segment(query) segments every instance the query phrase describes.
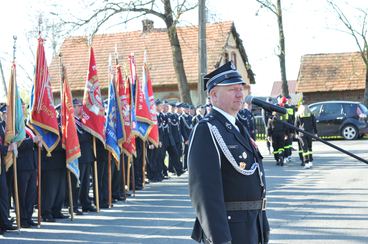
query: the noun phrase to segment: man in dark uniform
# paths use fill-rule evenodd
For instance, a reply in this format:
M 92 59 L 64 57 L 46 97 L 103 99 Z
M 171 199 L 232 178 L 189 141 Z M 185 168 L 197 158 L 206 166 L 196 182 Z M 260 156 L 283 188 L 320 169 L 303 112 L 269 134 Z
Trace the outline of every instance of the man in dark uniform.
M 62 147 L 61 139 L 58 145 L 52 152 L 50 157 L 47 156 L 46 150 L 42 150 L 41 159 L 41 172 L 42 170 L 41 179 L 41 189 L 42 215 L 43 221 L 48 222 L 55 222 L 55 218 L 67 218 L 69 216 L 63 215 L 61 211 L 65 200 L 66 188 L 66 155 L 65 151 Z M 61 136 L 60 116 L 59 119 L 59 132 Z
M 17 165 L 18 187 L 19 199 L 20 219 L 20 223 L 22 228 L 29 228 L 32 226 L 38 226 L 32 219 L 33 212 L 36 201 L 37 195 L 36 183 L 37 175 L 37 145 L 41 146 L 42 137 L 35 136 L 32 131 L 28 128 L 26 128 L 26 137 L 19 146 L 18 150 Z
M 183 166 L 184 164 L 184 170 L 187 170 L 187 155 L 189 143 L 189 137 L 192 130 L 192 119 L 193 117 L 189 114 L 190 106 L 186 104 L 185 104 L 183 105 L 182 106 L 184 111 L 180 117 L 180 131 L 183 139 L 184 145 L 184 161 Z
M 96 212 L 96 208 L 92 206 L 91 200 L 89 198 L 91 168 L 94 161 L 93 146 L 93 141 L 92 135 L 85 131 L 82 127 L 81 123 L 82 104 L 79 99 L 75 98 L 73 101 L 75 115 L 75 119 L 78 136 L 78 139 L 80 144 L 81 156 L 78 160 L 78 165 L 80 173 L 79 179 L 80 183 L 79 191 L 74 191 L 75 195 L 73 197 L 73 204 L 74 212 L 78 215 L 82 214 L 78 209 L 78 205 L 76 200 L 78 196 L 82 207 L 82 212 Z M 77 183 L 75 177 L 72 177 L 72 185 L 76 187 Z
M 251 136 L 253 140 L 256 140 L 256 135 L 255 120 L 254 116 L 251 111 L 252 108 L 251 101 L 245 101 L 244 104 L 244 108 L 239 111 L 237 115 L 237 117 L 239 120 L 248 131 Z
M 178 119 L 173 120 L 171 119 L 175 116 L 168 112 L 169 107 L 167 102 L 163 103 L 163 110 L 161 118 L 163 131 L 162 142 L 162 149 L 161 164 L 164 165 L 164 176 L 167 176 L 167 170 L 165 167 L 164 162 L 166 154 L 167 151 L 169 155 L 169 160 L 177 172 L 177 175 L 181 175 L 183 172 L 182 167 L 180 163 L 180 160 L 178 150 L 176 146 L 176 142 L 174 138 L 174 134 L 173 130 L 176 126 L 173 124 L 177 124 L 177 127 L 176 134 L 180 136 L 178 129 Z
M 161 114 L 161 101 L 157 98 L 155 102 L 156 107 L 157 127 L 158 125 L 159 135 L 159 142 L 157 147 L 155 147 L 155 145 L 150 142 L 149 143 L 147 154 L 148 162 L 147 167 L 148 165 L 148 167 L 147 171 L 149 180 L 153 182 L 157 182 L 162 181 L 163 177 L 162 172 L 162 166 L 160 158 L 161 157 L 162 139 L 162 135 Z
M 274 157 L 276 161 L 276 165 L 284 166 L 282 165 L 284 165 L 285 149 L 284 150 L 285 144 L 285 139 L 287 135 L 287 130 L 286 126 L 282 123 L 280 121 L 282 116 L 281 116 L 275 112 L 273 112 L 271 117 L 268 121 L 267 130 L 268 139 L 272 144 Z
M 213 106 L 211 113 L 199 122 L 193 130 L 190 140 L 188 157 L 189 177 L 189 189 L 191 200 L 197 216 L 191 238 L 199 242 L 209 243 L 256 244 L 268 242 L 269 227 L 265 209 L 265 177 L 260 153 L 252 143 L 248 133 L 236 118 L 237 113 L 241 109 L 244 97 L 244 82 L 232 63 L 229 62 L 205 76 L 205 85 Z
M 0 165 L 1 169 L 0 176 L 0 234 L 2 234 L 8 230 L 15 230 L 18 228 L 12 225 L 12 223 L 9 219 L 9 207 L 10 209 L 8 198 L 8 193 L 9 189 L 8 189 L 6 176 L 5 157 L 9 151 L 16 150 L 16 143 L 13 143 L 8 146 L 4 145 L 5 129 L 5 116 L 0 123 L 0 154 L 1 152 L 0 159 Z M 6 104 L 0 107 L 1 113 L 6 113 Z
M 192 123 L 193 127 L 202 119 L 203 119 L 205 112 L 205 105 L 198 105 L 197 107 L 196 114 L 197 115 L 193 116 Z

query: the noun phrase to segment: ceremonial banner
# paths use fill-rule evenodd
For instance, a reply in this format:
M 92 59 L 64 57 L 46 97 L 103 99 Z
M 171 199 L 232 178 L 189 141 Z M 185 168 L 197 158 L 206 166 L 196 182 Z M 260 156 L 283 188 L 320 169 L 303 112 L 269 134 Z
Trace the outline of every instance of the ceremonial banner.
M 132 83 L 132 94 L 134 94 L 134 98 L 132 103 L 133 129 L 135 134 L 142 138 L 142 140 L 146 140 L 148 136 L 152 122 L 150 113 L 142 87 L 142 84 L 139 79 L 137 75 L 136 68 L 135 59 L 133 55 L 129 55 L 129 59 L 130 75 Z
M 118 107 L 115 89 L 115 77 L 110 61 L 110 78 L 109 87 L 108 102 L 108 106 L 106 122 L 105 126 L 106 134 L 106 144 L 107 150 L 109 150 L 115 159 L 118 166 L 120 162 L 120 154 L 121 154 L 119 145 L 118 141 L 120 140 L 117 138 L 123 138 L 123 128 L 122 130 L 123 125 L 121 121 L 120 113 Z
M 32 91 L 31 98 L 31 113 L 29 123 L 30 126 L 38 136 L 42 136 L 42 143 L 48 153 L 48 156 L 51 156 L 51 152 L 57 145 L 60 139 L 59 134 L 58 124 L 57 120 L 56 113 L 53 102 L 53 94 L 51 88 L 50 78 L 46 61 L 44 46 L 43 44 L 44 40 L 40 37 L 38 40 L 38 45 L 36 63 L 36 67 L 35 80 Z
M 70 87 L 68 83 L 67 78 L 65 67 L 63 65 L 62 70 L 62 77 L 63 91 L 61 99 L 61 110 L 62 132 L 62 146 L 66 152 L 66 165 L 69 170 L 76 176 L 76 179 L 79 179 L 79 173 L 80 175 L 78 164 L 78 159 L 81 155 L 80 147 L 74 116 L 74 109 L 72 101 L 72 97 Z
M 152 82 L 146 62 L 145 61 L 143 65 L 143 69 L 142 82 L 144 95 L 150 114 L 152 123 L 150 131 L 148 135 L 148 140 L 157 147 L 158 147 L 159 141 L 159 135 L 158 124 L 157 120 L 156 107 L 154 95 L 153 93 Z
M 94 54 L 93 48 L 91 46 L 90 49 L 89 68 L 88 70 L 86 83 L 84 93 L 83 103 L 82 120 L 82 125 L 85 130 L 91 134 L 96 137 L 105 145 L 105 127 L 104 129 L 105 121 L 105 112 L 101 96 L 100 85 L 98 80 L 96 64 Z
M 13 62 L 11 70 L 11 76 L 8 85 L 7 109 L 7 113 L 4 144 L 9 144 L 13 142 L 20 142 L 26 137 L 24 116 L 23 112 L 21 99 L 18 93 L 16 78 L 16 64 Z M 5 162 L 6 170 L 13 164 L 13 153 L 8 152 L 5 158 Z M 1 167 L 0 172 L 1 174 Z
M 123 79 L 121 68 L 121 66 L 117 66 L 117 91 L 119 99 L 118 100 L 119 111 L 121 116 L 124 130 L 124 134 L 125 138 L 123 140 L 119 140 L 119 144 L 121 145 L 123 152 L 129 156 L 136 155 L 135 138 L 134 134 L 132 132 L 132 127 L 131 104 L 131 94 L 129 78 L 126 82 Z

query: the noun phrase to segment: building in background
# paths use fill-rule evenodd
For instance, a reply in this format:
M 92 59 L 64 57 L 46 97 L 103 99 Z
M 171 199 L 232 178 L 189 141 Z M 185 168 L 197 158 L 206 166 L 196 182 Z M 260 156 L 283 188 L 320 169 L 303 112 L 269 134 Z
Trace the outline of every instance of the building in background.
M 312 54 L 304 55 L 301 60 L 300 68 L 297 83 L 296 91 L 303 94 L 303 98 L 306 104 L 322 101 L 331 100 L 349 100 L 362 102 L 364 97 L 366 73 L 366 68 L 360 53 L 358 52 L 351 52 L 347 53 L 334 53 Z
M 103 96 L 106 97 L 108 88 L 108 60 L 111 53 L 114 58 L 115 46 L 119 57 L 119 61 L 127 72 L 129 70 L 127 64 L 128 55 L 134 53 L 138 71 L 138 76 L 141 77 L 141 70 L 143 59 L 144 51 L 147 50 L 147 58 L 156 98 L 167 99 L 174 99 L 179 100 L 178 85 L 174 69 L 171 49 L 166 29 L 160 28 L 154 28 L 153 21 L 147 20 L 143 20 L 143 31 L 139 31 L 123 32 L 111 34 L 100 34 L 94 36 L 92 45 L 94 49 L 99 79 Z M 209 72 L 227 61 L 232 60 L 243 77 L 247 84 L 248 94 L 250 91 L 250 84 L 255 84 L 255 78 L 246 54 L 245 49 L 239 35 L 236 30 L 233 22 L 229 21 L 219 23 L 207 24 L 206 28 L 207 48 L 207 66 Z M 67 38 L 62 45 L 60 51 L 62 55 L 63 63 L 66 67 L 70 86 L 74 97 L 82 97 L 83 95 L 88 64 L 88 49 L 86 37 L 77 36 Z M 199 62 L 198 61 L 198 26 L 177 27 L 183 57 L 185 70 L 190 90 L 193 103 L 197 105 L 198 97 L 197 91 Z M 53 57 L 49 70 L 52 80 L 52 88 L 55 98 L 59 97 L 60 83 L 59 85 L 60 78 L 59 57 Z

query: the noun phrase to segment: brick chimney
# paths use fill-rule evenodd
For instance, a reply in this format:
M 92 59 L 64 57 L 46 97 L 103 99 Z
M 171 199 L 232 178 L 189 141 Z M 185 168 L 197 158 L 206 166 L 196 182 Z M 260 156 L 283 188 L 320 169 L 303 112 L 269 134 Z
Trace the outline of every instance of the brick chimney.
M 142 19 L 143 31 L 144 33 L 149 32 L 151 32 L 154 28 L 154 23 L 153 21 L 148 19 L 144 19 L 143 21 Z

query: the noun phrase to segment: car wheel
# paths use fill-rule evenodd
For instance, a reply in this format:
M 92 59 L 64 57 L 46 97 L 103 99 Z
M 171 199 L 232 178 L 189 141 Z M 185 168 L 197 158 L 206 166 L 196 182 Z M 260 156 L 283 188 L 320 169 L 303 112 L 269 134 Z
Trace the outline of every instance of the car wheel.
M 352 140 L 357 139 L 358 135 L 358 131 L 356 127 L 353 125 L 347 125 L 342 128 L 341 135 L 345 138 L 343 139 Z

